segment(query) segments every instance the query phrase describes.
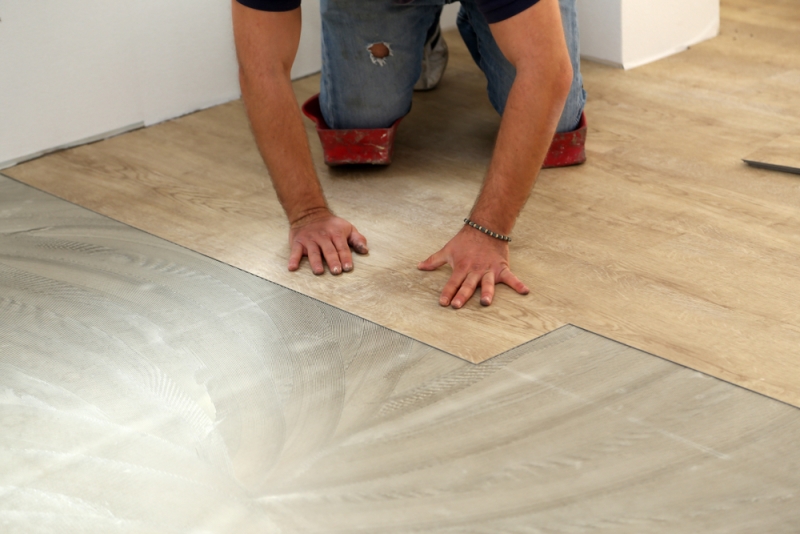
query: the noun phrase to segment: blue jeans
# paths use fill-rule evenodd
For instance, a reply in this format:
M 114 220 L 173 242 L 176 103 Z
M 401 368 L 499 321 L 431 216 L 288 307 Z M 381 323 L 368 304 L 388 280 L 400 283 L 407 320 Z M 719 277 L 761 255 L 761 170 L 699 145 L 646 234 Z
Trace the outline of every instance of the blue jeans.
M 453 0 L 321 0 L 323 61 L 320 94 L 321 109 L 328 126 L 338 129 L 365 128 L 385 128 L 410 111 L 414 85 L 420 76 L 424 45 L 430 29 L 437 21 L 444 4 Z M 489 100 L 501 116 L 516 72 L 499 48 L 490 32 L 489 25 L 478 9 L 475 0 L 462 0 L 457 22 L 460 33 L 474 60 L 487 76 Z M 561 14 L 574 72 L 573 83 L 557 131 L 562 132 L 574 130 L 578 124 L 585 102 L 579 59 L 579 39 L 576 8 L 576 0 L 560 0 Z M 379 42 L 389 47 L 391 55 L 381 59 L 372 54 L 369 47 Z

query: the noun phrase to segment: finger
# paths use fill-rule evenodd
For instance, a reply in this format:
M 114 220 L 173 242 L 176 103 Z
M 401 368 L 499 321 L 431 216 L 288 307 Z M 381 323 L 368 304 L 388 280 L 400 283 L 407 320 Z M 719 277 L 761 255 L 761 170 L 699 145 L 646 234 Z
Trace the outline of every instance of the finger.
M 342 272 L 342 267 L 338 252 L 336 248 L 327 236 L 319 245 L 321 249 L 329 269 L 332 274 L 337 275 Z
M 459 309 L 464 306 L 474 293 L 481 279 L 481 274 L 474 272 L 470 272 L 462 284 L 456 296 L 452 299 L 451 306 L 456 309 Z
M 333 243 L 337 251 L 342 264 L 342 268 L 345 273 L 353 270 L 353 264 L 352 255 L 348 243 L 339 236 L 333 238 Z
M 290 257 L 288 263 L 288 269 L 291 271 L 295 271 L 298 269 L 304 253 L 305 247 L 299 242 L 296 241 L 292 243 Z
M 444 251 L 444 248 L 428 258 L 424 261 L 418 264 L 418 269 L 421 270 L 430 271 L 435 270 L 447 263 L 448 263 L 447 255 Z
M 490 271 L 485 274 L 481 280 L 481 298 L 480 303 L 484 306 L 490 306 L 492 303 L 495 291 L 495 277 L 493 271 Z
M 520 294 L 525 295 L 529 294 L 529 288 L 523 283 L 506 267 L 500 274 L 498 281 L 500 283 L 502 283 L 510 287 Z
M 350 246 L 352 246 L 355 251 L 360 254 L 367 254 L 369 251 L 366 238 L 361 234 L 357 230 L 355 227 L 352 227 L 351 233 L 348 237 L 348 242 Z
M 451 304 L 451 301 L 456 293 L 458 291 L 467 275 L 467 271 L 454 271 L 445 286 L 440 296 L 439 303 L 442 306 L 447 306 Z
M 324 273 L 324 268 L 321 255 L 320 250 L 317 244 L 313 242 L 311 242 L 306 246 L 307 250 L 307 254 L 312 271 L 315 275 L 320 275 Z

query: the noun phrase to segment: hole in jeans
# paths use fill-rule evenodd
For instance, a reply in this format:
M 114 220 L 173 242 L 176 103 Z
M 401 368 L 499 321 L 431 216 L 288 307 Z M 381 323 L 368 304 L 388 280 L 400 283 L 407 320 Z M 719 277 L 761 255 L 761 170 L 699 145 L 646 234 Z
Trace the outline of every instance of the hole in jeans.
M 389 43 L 380 42 L 371 44 L 367 47 L 372 63 L 382 67 L 386 65 L 386 58 L 393 55 L 393 53 Z

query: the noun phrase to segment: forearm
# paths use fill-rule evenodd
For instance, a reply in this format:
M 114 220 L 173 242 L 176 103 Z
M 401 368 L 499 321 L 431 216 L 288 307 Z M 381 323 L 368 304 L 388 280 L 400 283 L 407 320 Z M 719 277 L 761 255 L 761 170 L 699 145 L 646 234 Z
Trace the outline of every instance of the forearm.
M 279 199 L 292 225 L 305 221 L 317 214 L 329 212 L 312 162 L 307 138 L 302 122 L 301 114 L 292 89 L 290 74 L 299 43 L 301 24 L 300 9 L 288 12 L 264 12 L 251 9 L 232 1 L 234 30 L 242 93 L 256 142 L 268 169 Z
M 471 214 L 472 219 L 496 232 L 509 234 L 532 189 L 552 140 L 572 82 L 572 68 L 562 28 L 558 0 L 540 0 L 536 5 L 509 19 L 490 26 L 498 46 L 516 69 L 516 76 L 507 100 L 495 149 L 482 190 Z
M 307 136 L 302 123 L 302 119 L 288 75 L 263 76 L 253 80 L 243 71 L 240 77 L 243 96 L 257 145 L 269 171 L 275 190 L 291 224 L 297 224 L 319 213 L 328 213 L 328 208 L 312 162 Z
M 527 200 L 543 163 L 552 140 L 566 97 L 566 89 L 570 87 L 563 81 L 568 78 L 564 73 L 556 71 L 545 82 L 538 76 L 518 75 L 510 91 L 492 159 L 481 191 L 472 211 L 470 218 L 501 234 L 510 234 L 516 220 Z
M 293 92 L 290 74 L 300 40 L 301 16 L 300 8 L 286 12 L 271 12 L 252 9 L 232 0 L 233 27 L 240 72 L 240 83 L 245 104 L 257 145 L 267 166 L 279 199 L 290 222 L 289 240 L 291 251 L 287 266 L 291 272 L 299 269 L 303 258 L 307 256 L 312 272 L 323 275 L 327 263 L 331 273 L 338 274 L 354 269 L 350 248 L 363 255 L 368 252 L 366 239 L 349 221 L 333 216 L 328 208 L 314 168 L 300 111 Z

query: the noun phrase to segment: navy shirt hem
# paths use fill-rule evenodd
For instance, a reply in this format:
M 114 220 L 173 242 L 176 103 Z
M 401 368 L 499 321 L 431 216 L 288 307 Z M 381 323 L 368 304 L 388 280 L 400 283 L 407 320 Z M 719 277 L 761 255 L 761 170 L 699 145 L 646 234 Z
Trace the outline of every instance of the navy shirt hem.
M 279 12 L 291 11 L 301 6 L 301 0 L 237 0 L 238 3 L 246 7 L 262 11 Z
M 500 22 L 508 19 L 526 10 L 536 4 L 540 0 L 487 0 L 489 1 L 478 2 L 479 8 L 486 19 L 490 24 Z
M 478 7 L 486 19 L 490 24 L 500 22 L 508 19 L 524 11 L 537 3 L 540 0 L 478 0 Z M 242 5 L 256 10 L 277 12 L 290 11 L 300 7 L 301 0 L 236 0 Z M 409 0 L 407 4 L 413 4 L 413 0 Z

